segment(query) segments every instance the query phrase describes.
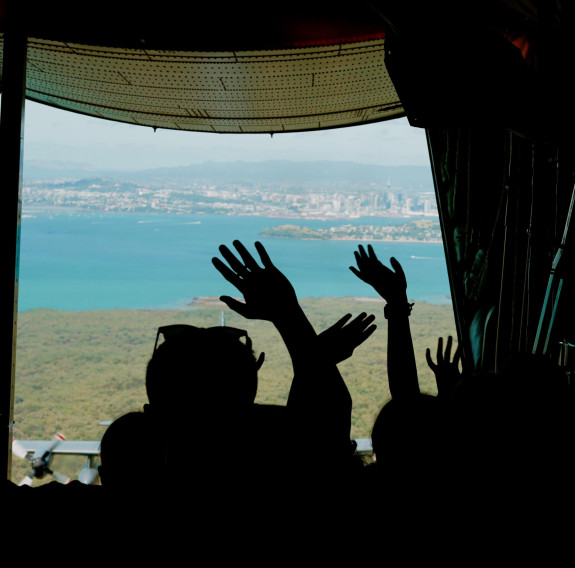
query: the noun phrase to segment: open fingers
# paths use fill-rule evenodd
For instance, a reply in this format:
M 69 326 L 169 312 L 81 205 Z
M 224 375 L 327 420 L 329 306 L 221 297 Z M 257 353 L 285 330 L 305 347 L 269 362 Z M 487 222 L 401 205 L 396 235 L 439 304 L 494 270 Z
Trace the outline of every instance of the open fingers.
M 442 360 L 443 358 L 443 338 L 439 337 L 438 341 L 437 352 L 437 361 L 438 365 Z
M 367 254 L 363 245 L 359 244 L 358 247 L 358 251 L 356 251 L 356 256 L 358 255 L 362 258 L 368 258 L 368 254 Z
M 450 361 L 451 357 L 451 353 L 452 343 L 453 339 L 452 336 L 448 336 L 445 349 L 444 358 L 445 361 Z
M 346 327 L 346 331 L 353 335 L 355 343 L 358 345 L 362 343 L 376 330 L 377 326 L 371 323 L 376 319 L 373 314 L 368 315 L 364 312 L 354 318 Z
M 368 338 L 378 327 L 374 324 L 369 325 L 373 320 L 372 316 L 365 317 L 365 314 L 361 314 L 347 325 L 344 331 L 347 332 L 348 341 L 351 346 L 353 344 L 354 348 L 365 342 Z
M 329 329 L 339 329 L 343 328 L 347 321 L 351 318 L 351 314 L 348 313 L 339 319 L 336 323 L 332 325 Z
M 362 275 L 360 271 L 356 268 L 352 266 L 349 266 L 349 269 L 359 278 L 364 281 L 365 281 L 365 279 Z
M 427 362 L 429 367 L 433 370 L 435 370 L 436 369 L 436 365 L 433 361 L 431 357 L 430 349 L 428 348 L 427 348 L 425 353 Z
M 369 324 L 375 320 L 375 315 L 371 314 L 367 315 L 365 314 L 361 314 L 363 317 L 363 321 L 364 325 L 365 325 Z
M 261 260 L 264 267 L 269 268 L 274 266 L 266 250 L 262 244 L 262 243 L 258 241 L 256 242 L 255 243 L 255 247 L 259 255 Z
M 425 358 L 430 368 L 432 369 L 435 367 L 435 363 L 434 363 L 432 358 L 431 357 L 431 352 L 428 347 L 425 351 Z
M 241 280 L 239 276 L 218 258 L 212 258 L 212 263 L 216 269 L 220 272 L 225 279 L 241 291 Z
M 404 281 L 406 281 L 405 274 L 401 265 L 394 256 L 390 258 L 390 263 L 393 268 L 398 276 Z
M 362 342 L 363 342 L 377 329 L 377 325 L 373 324 L 368 327 L 362 332 Z
M 354 318 L 354 319 L 348 326 L 348 327 L 365 328 L 371 324 L 375 320 L 375 316 L 372 314 L 368 315 L 364 312 Z
M 256 270 L 260 268 L 259 266 L 253 257 L 248 251 L 244 245 L 238 240 L 233 241 L 234 246 L 238 252 L 244 263 L 246 267 L 250 270 Z
M 220 245 L 219 250 L 222 256 L 228 263 L 230 268 L 237 273 L 240 274 L 245 271 L 245 267 L 242 263 L 228 247 L 224 245 Z
M 358 266 L 361 270 L 361 266 L 367 266 L 370 260 L 369 256 L 364 247 L 360 244 L 357 251 L 354 251 L 354 255 Z
M 369 245 L 368 246 L 368 254 L 369 258 L 373 261 L 377 261 L 378 260 L 374 250 L 371 244 Z

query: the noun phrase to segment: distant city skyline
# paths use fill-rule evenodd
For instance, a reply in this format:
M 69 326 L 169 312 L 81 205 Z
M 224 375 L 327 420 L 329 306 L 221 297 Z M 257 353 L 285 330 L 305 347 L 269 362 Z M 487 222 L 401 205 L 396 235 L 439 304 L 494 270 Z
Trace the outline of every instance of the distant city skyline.
M 278 159 L 300 161 L 316 160 L 347 161 L 380 165 L 406 165 L 429 166 L 429 159 L 424 130 L 410 126 L 406 118 L 352 127 L 321 131 L 269 135 L 249 134 L 224 134 L 171 131 L 119 123 L 78 114 L 27 101 L 25 110 L 24 161 L 58 161 L 92 165 L 100 168 L 130 170 L 198 164 L 208 161 L 257 161 Z

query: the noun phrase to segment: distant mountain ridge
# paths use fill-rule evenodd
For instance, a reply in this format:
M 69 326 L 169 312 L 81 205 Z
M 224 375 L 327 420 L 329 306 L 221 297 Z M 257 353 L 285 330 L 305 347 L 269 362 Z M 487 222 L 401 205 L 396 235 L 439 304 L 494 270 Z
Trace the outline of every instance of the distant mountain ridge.
M 64 177 L 71 178 L 77 178 L 103 175 L 104 170 L 99 169 L 89 164 L 83 163 L 64 161 L 32 160 L 24 160 L 23 175 L 24 180 L 48 179 L 56 179 Z
M 293 184 L 304 183 L 353 183 L 386 185 L 386 183 L 414 188 L 433 188 L 433 182 L 430 168 L 425 166 L 389 166 L 336 161 L 306 161 L 271 160 L 248 162 L 241 161 L 225 162 L 212 161 L 184 166 L 156 168 L 137 171 L 126 171 L 99 169 L 90 165 L 65 162 L 48 162 L 30 161 L 24 162 L 23 180 L 49 180 L 66 178 L 109 177 L 122 181 L 141 183 L 176 182 L 180 183 L 190 180 L 211 182 L 248 184 L 287 183 Z

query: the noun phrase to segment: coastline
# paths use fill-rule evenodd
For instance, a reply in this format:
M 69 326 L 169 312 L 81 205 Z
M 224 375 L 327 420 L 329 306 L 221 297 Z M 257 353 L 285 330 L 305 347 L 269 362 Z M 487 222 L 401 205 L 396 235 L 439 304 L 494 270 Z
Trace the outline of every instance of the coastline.
M 436 234 L 421 235 L 413 234 L 399 235 L 371 234 L 358 231 L 359 240 L 342 232 L 330 243 L 326 240 L 289 238 L 278 241 L 258 239 L 258 234 L 271 225 L 270 220 L 252 216 L 224 217 L 151 215 L 60 211 L 61 215 L 39 214 L 37 219 L 24 219 L 22 233 L 20 285 L 18 303 L 19 312 L 40 307 L 72 311 L 122 309 L 185 309 L 191 305 L 211 305 L 219 312 L 224 305 L 206 297 L 218 294 L 238 295 L 213 267 L 211 260 L 220 245 L 237 239 L 245 243 L 261 240 L 274 253 L 274 261 L 286 271 L 296 286 L 299 297 L 314 306 L 318 298 L 351 298 L 358 303 L 372 292 L 348 270 L 348 263 L 353 261 L 352 246 L 370 243 L 384 255 L 401 258 L 410 279 L 409 293 L 415 300 L 435 304 L 451 303 L 449 284 L 446 277 L 443 245 L 436 241 Z M 315 229 L 325 226 L 317 222 L 309 225 Z M 370 298 L 367 308 L 380 300 Z M 200 224 L 188 225 L 199 220 Z
M 422 240 L 402 238 L 367 238 L 345 237 L 325 238 L 327 239 L 308 237 L 288 237 L 284 236 L 260 235 L 258 236 L 261 238 L 311 241 L 346 241 L 369 242 L 391 242 L 402 243 L 425 244 L 441 244 L 444 242 L 440 239 L 434 240 Z
M 249 217 L 305 221 L 339 222 L 346 221 L 356 221 L 362 219 L 400 219 L 405 221 L 426 219 L 439 221 L 439 216 L 435 214 L 426 214 L 422 213 L 404 214 L 350 215 L 300 215 L 287 211 L 279 213 L 275 212 L 227 212 L 207 213 L 202 211 L 180 212 L 158 209 L 141 210 L 129 209 L 99 208 L 86 208 L 69 206 L 25 204 L 22 208 L 22 215 L 31 216 L 35 213 L 45 214 L 66 213 L 72 214 L 77 213 L 82 215 L 89 214 L 134 215 L 155 215 L 159 216 L 168 215 L 176 217 L 191 216 Z
M 313 240 L 321 242 L 331 241 L 378 242 L 390 242 L 417 244 L 430 242 L 437 244 L 443 242 L 439 222 L 428 219 L 405 221 L 399 224 L 381 225 L 373 225 L 365 222 L 357 225 L 351 224 L 336 225 L 326 228 L 311 227 L 306 224 L 287 224 L 265 228 L 259 232 L 259 238 L 277 238 L 303 240 Z

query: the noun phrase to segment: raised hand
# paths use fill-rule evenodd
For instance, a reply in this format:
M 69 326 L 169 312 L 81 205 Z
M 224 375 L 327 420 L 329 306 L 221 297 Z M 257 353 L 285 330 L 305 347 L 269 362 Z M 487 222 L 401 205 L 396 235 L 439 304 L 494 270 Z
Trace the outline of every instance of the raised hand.
M 215 256 L 212 260 L 213 264 L 223 277 L 238 289 L 243 295 L 245 302 L 241 302 L 229 296 L 221 296 L 220 299 L 227 304 L 229 308 L 249 319 L 258 319 L 274 321 L 279 317 L 283 317 L 289 310 L 298 305 L 297 297 L 294 288 L 284 274 L 275 267 L 263 245 L 259 241 L 254 244 L 259 255 L 262 268 L 239 240 L 234 240 L 233 244 L 238 254 L 239 258 L 225 245 L 219 246 L 219 251 L 229 265 L 227 265 Z
M 375 320 L 375 315 L 367 315 L 364 311 L 349 322 L 352 314 L 347 314 L 330 327 L 323 331 L 318 336 L 319 349 L 330 360 L 336 364 L 350 357 L 353 353 L 356 347 L 363 343 L 375 330 L 377 326 L 371 323 Z
M 405 304 L 407 301 L 406 287 L 407 288 L 406 278 L 400 263 L 393 257 L 390 258 L 390 263 L 394 271 L 387 267 L 379 261 L 371 245 L 367 245 L 367 253 L 362 245 L 358 245 L 358 251 L 354 251 L 357 267 L 349 266 L 350 270 L 359 278 L 371 286 L 389 303 Z
M 451 352 L 453 339 L 452 336 L 448 336 L 444 352 L 443 347 L 443 338 L 439 336 L 437 351 L 437 363 L 434 363 L 431 357 L 431 353 L 429 348 L 426 349 L 426 358 L 429 366 L 435 374 L 438 392 L 438 396 L 443 399 L 448 399 L 461 379 L 462 375 L 459 369 L 459 363 L 461 356 L 461 346 L 458 345 L 451 360 Z
M 407 300 L 407 284 L 404 272 L 400 264 L 393 256 L 390 260 L 392 270 L 379 261 L 371 245 L 368 245 L 367 250 L 360 244 L 358 250 L 353 253 L 358 267 L 350 266 L 350 270 L 359 278 L 373 287 L 387 303 L 384 309 L 384 315 L 388 322 L 387 365 L 387 376 L 391 395 L 393 399 L 414 397 L 420 393 L 418 381 L 417 370 L 409 322 L 412 305 Z
M 260 242 L 255 243 L 261 266 L 239 240 L 233 240 L 236 254 L 223 244 L 218 248 L 226 263 L 215 256 L 212 260 L 213 266 L 244 296 L 244 303 L 227 295 L 219 297 L 230 308 L 246 318 L 268 320 L 277 328 L 288 350 L 292 363 L 294 375 L 286 406 L 289 412 L 290 436 L 294 441 L 294 448 L 300 446 L 300 438 L 320 429 L 326 433 L 322 440 L 324 451 L 331 456 L 348 456 L 351 426 L 351 396 L 334 362 L 318 353 L 317 334 L 298 302 L 294 288 L 288 279 L 272 262 L 266 250 Z

